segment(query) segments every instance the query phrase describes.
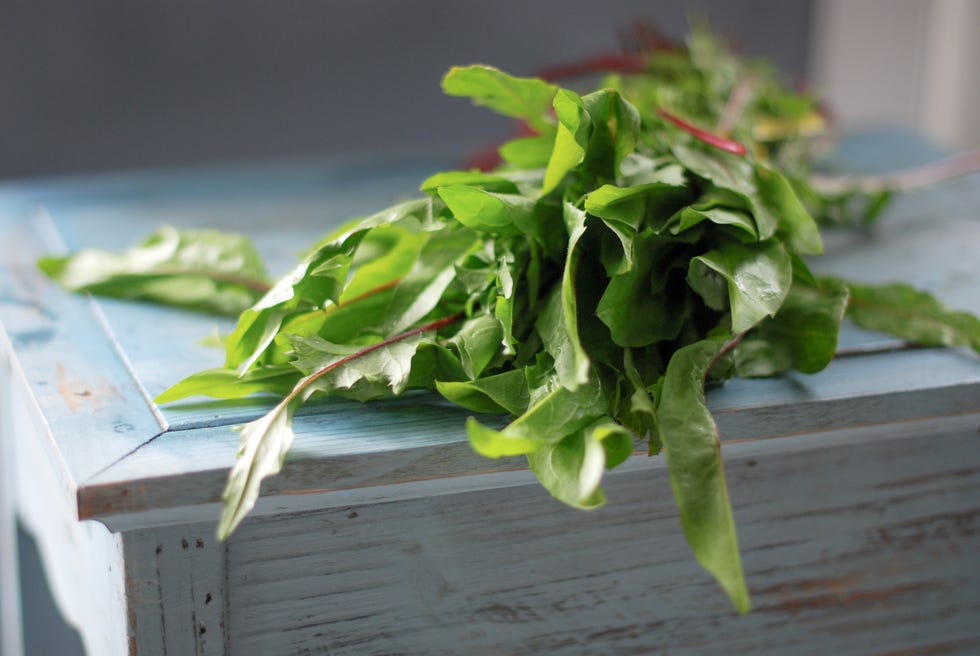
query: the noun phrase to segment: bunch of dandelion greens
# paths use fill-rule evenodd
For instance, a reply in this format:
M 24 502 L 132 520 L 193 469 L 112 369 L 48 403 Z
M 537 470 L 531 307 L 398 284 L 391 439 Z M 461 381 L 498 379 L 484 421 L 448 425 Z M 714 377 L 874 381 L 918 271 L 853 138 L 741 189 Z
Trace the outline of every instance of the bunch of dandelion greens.
M 750 607 L 714 422 L 705 403 L 705 383 L 735 376 L 768 376 L 789 369 L 810 373 L 823 369 L 834 356 L 841 319 L 848 310 L 857 323 L 925 344 L 980 347 L 980 321 L 946 308 L 931 297 L 901 284 L 875 288 L 811 274 L 803 258 L 822 252 L 818 221 L 847 207 L 852 222 L 875 215 L 885 197 L 840 185 L 828 192 L 808 183 L 810 137 L 822 120 L 814 100 L 785 91 L 767 67 L 735 58 L 707 33 L 695 32 L 686 49 L 649 51 L 602 80 L 601 89 L 584 95 L 538 78 L 515 78 L 489 66 L 454 67 L 443 79 L 443 90 L 524 122 L 524 135 L 501 145 L 496 169 L 444 172 L 423 181 L 420 196 L 348 225 L 322 241 L 292 272 L 270 286 L 254 247 L 238 237 L 207 231 L 181 233 L 167 227 L 124 256 L 92 252 L 41 260 L 42 269 L 68 287 L 219 311 L 243 311 L 225 343 L 225 366 L 191 375 L 157 397 L 162 404 L 198 394 L 228 399 L 272 391 L 283 399 L 263 417 L 242 427 L 240 455 L 228 478 L 218 536 L 227 537 L 255 505 L 263 479 L 279 472 L 293 438 L 291 422 L 294 411 L 315 393 L 369 401 L 424 388 L 476 413 L 506 413 L 512 421 L 498 431 L 469 418 L 465 429 L 474 450 L 487 457 L 526 456 L 530 468 L 554 497 L 576 508 L 594 508 L 606 502 L 600 483 L 604 472 L 627 460 L 641 440 L 651 455 L 663 452 L 685 535 L 698 561 L 713 574 L 741 613 Z

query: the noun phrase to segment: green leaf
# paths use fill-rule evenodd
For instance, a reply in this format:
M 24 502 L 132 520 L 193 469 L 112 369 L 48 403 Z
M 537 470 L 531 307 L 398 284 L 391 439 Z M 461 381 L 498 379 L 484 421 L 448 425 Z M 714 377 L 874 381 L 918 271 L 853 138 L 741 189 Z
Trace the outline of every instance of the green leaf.
M 525 169 L 536 169 L 546 167 L 553 151 L 556 131 L 552 126 L 545 134 L 515 139 L 508 141 L 499 148 L 499 154 L 507 162 L 517 167 Z
M 819 254 L 823 252 L 823 244 L 816 222 L 800 201 L 787 179 L 777 171 L 760 165 L 756 169 L 756 181 L 761 199 L 771 207 L 775 215 L 779 217 L 778 233 L 785 237 L 786 242 L 790 249 L 801 254 Z
M 456 334 L 448 341 L 456 350 L 465 373 L 471 379 L 477 378 L 483 371 L 493 358 L 501 349 L 503 337 L 503 331 L 500 321 L 490 315 L 481 315 L 465 321 Z
M 765 317 L 775 315 L 789 291 L 792 280 L 792 265 L 790 256 L 779 242 L 772 241 L 755 244 L 729 244 L 700 256 L 692 258 L 688 278 L 689 283 L 711 308 L 720 309 L 718 301 L 718 276 L 727 283 L 728 301 L 732 316 L 732 333 L 741 333 L 755 325 Z
M 501 296 L 497 296 L 495 300 L 494 315 L 500 324 L 502 329 L 502 339 L 505 355 L 514 355 L 516 352 L 517 341 L 514 335 L 514 299 Z
M 759 238 L 764 240 L 773 237 L 782 226 L 781 220 L 760 197 L 757 181 L 756 170 L 752 163 L 745 157 L 713 149 L 695 148 L 678 145 L 672 149 L 679 161 L 688 169 L 700 177 L 712 183 L 715 187 L 733 192 L 745 202 L 752 211 Z M 801 223 L 800 230 L 803 231 L 802 218 L 789 219 L 792 224 Z M 801 235 L 802 246 L 808 244 Z
M 250 240 L 241 235 L 211 230 L 179 230 L 164 225 L 137 246 L 123 253 L 87 249 L 66 257 L 45 256 L 37 263 L 42 271 L 67 289 L 120 298 L 146 300 L 200 311 L 236 315 L 252 304 L 268 291 L 267 275 L 260 256 Z
M 869 329 L 888 333 L 922 345 L 955 347 L 966 346 L 980 354 L 980 319 L 968 313 L 951 309 L 931 295 L 903 284 L 893 284 L 874 286 L 844 281 L 851 294 L 846 314 L 859 326 Z
M 472 417 L 467 423 L 467 432 L 472 448 L 482 455 L 493 458 L 531 453 L 546 445 L 551 444 L 584 427 L 608 413 L 610 405 L 606 390 L 596 378 L 574 390 L 568 389 L 552 379 L 531 396 L 531 403 L 527 411 L 500 431 L 484 427 Z
M 589 381 L 590 361 L 580 339 L 578 321 L 578 309 L 575 286 L 575 275 L 580 255 L 575 247 L 585 232 L 585 213 L 565 202 L 564 215 L 569 235 L 568 244 L 561 284 L 552 294 L 538 318 L 536 329 L 545 344 L 545 348 L 554 358 L 557 375 L 563 386 L 573 389 Z
M 230 471 L 227 484 L 222 495 L 223 507 L 217 530 L 217 538 L 222 541 L 228 537 L 252 509 L 259 495 L 262 481 L 280 471 L 293 439 L 292 418 L 295 411 L 305 400 L 309 393 L 302 392 L 305 381 L 301 381 L 294 389 L 299 391 L 285 398 L 266 415 L 245 425 L 241 430 L 240 447 L 237 461 Z
M 744 578 L 738 546 L 735 527 L 721 460 L 717 429 L 705 402 L 704 383 L 709 367 L 726 344 L 720 339 L 707 339 L 685 346 L 674 353 L 667 367 L 662 390 L 657 399 L 657 424 L 669 470 L 670 479 L 685 535 L 698 561 L 717 579 L 739 612 L 744 613 L 749 610 L 749 594 Z
M 368 227 L 347 233 L 318 247 L 288 274 L 279 279 L 266 294 L 249 309 L 242 313 L 235 328 L 226 340 L 226 368 L 237 368 L 242 374 L 259 360 L 274 339 L 282 324 L 283 320 L 303 305 L 316 308 L 331 300 L 336 302 L 343 288 L 354 254 Z
M 758 241 L 758 234 L 754 221 L 749 213 L 735 208 L 719 207 L 714 207 L 707 209 L 698 209 L 694 206 L 689 206 L 677 212 L 670 218 L 665 226 L 671 234 L 677 235 L 698 225 L 704 221 L 708 221 L 717 225 L 727 225 L 736 228 L 744 234 L 748 241 Z
M 625 156 L 619 164 L 619 177 L 617 181 L 619 186 L 626 187 L 652 183 L 673 187 L 685 187 L 688 183 L 685 173 L 685 169 L 673 158 L 667 157 L 656 158 L 636 152 L 634 152 Z
M 459 222 L 470 228 L 498 235 L 516 235 L 522 232 L 520 226 L 529 224 L 533 219 L 536 201 L 518 194 L 501 194 L 463 185 L 440 187 L 437 192 Z
M 583 104 L 591 120 L 592 128 L 589 147 L 591 151 L 602 153 L 604 159 L 609 159 L 610 171 L 604 171 L 602 166 L 599 171 L 609 174 L 614 178 L 618 174 L 622 161 L 636 149 L 640 133 L 641 121 L 639 113 L 635 107 L 619 93 L 612 89 L 603 89 L 582 97 Z
M 407 388 L 412 368 L 412 361 L 424 337 L 419 333 L 376 348 L 364 354 L 365 346 L 335 344 L 315 336 L 303 337 L 293 336 L 294 355 L 292 365 L 308 376 L 345 360 L 344 365 L 318 377 L 314 383 L 315 389 L 361 400 L 398 395 Z
M 430 234 L 411 270 L 403 277 L 395 289 L 386 312 L 385 334 L 400 333 L 418 322 L 439 305 L 444 293 L 456 276 L 455 264 L 479 245 L 479 236 L 471 230 L 465 229 L 448 229 Z M 452 313 L 447 307 L 445 314 Z
M 790 368 L 806 373 L 815 373 L 825 368 L 832 360 L 836 351 L 840 324 L 848 301 L 848 291 L 845 285 L 828 280 L 813 285 L 796 280 L 776 316 L 763 321 L 734 351 L 735 374 L 742 377 L 769 376 Z
M 546 195 L 557 187 L 569 172 L 583 162 L 591 131 L 591 122 L 581 97 L 566 89 L 559 89 L 553 103 L 558 120 L 558 127 L 552 152 L 548 162 L 543 182 L 542 195 Z
M 666 188 L 673 188 L 673 185 L 657 182 L 653 182 L 629 187 L 619 187 L 609 184 L 604 185 L 586 195 L 585 202 L 585 210 L 591 215 L 629 227 L 634 231 L 638 231 L 642 225 L 646 212 L 646 203 L 649 196 Z
M 493 67 L 481 65 L 473 65 L 465 67 L 452 67 L 442 79 L 442 88 L 447 95 L 469 97 L 475 104 L 485 106 L 503 115 L 525 119 L 533 127 L 539 130 L 546 130 L 552 125 L 548 118 L 548 112 L 558 87 L 536 78 L 523 78 L 511 76 Z
M 234 399 L 264 392 L 285 396 L 295 385 L 301 376 L 294 367 L 287 365 L 256 367 L 241 375 L 237 370 L 220 368 L 201 371 L 191 375 L 167 389 L 153 400 L 157 403 L 168 403 L 191 396 L 208 396 L 213 398 Z
M 443 397 L 456 404 L 475 412 L 494 413 L 506 413 L 516 416 L 525 412 L 528 408 L 530 400 L 526 378 L 523 370 L 516 369 L 510 371 L 469 381 L 441 381 L 436 383 L 436 388 Z
M 585 428 L 577 431 L 556 442 L 543 447 L 527 455 L 530 467 L 544 487 L 556 498 L 572 507 L 590 509 L 603 505 L 607 499 L 599 486 L 604 469 L 613 467 L 625 460 L 632 451 L 632 435 L 625 429 L 607 417 Z
M 438 173 L 429 177 L 422 183 L 420 190 L 427 193 L 435 193 L 441 187 L 461 185 L 478 188 L 490 192 L 513 194 L 518 192 L 518 187 L 514 182 L 504 176 L 476 171 L 450 171 Z
M 667 285 L 670 275 L 670 254 L 673 244 L 648 230 L 636 237 L 634 245 L 637 259 L 634 267 L 626 272 L 612 276 L 597 304 L 595 314 L 609 329 L 613 342 L 620 346 L 645 346 L 658 341 L 672 339 L 677 336 L 687 316 L 685 294 L 676 294 L 676 289 Z

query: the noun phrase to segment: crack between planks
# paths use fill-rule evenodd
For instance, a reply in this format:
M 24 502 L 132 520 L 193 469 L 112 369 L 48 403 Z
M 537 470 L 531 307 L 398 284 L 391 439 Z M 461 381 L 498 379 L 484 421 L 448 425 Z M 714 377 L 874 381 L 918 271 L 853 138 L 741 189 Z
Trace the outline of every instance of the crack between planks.
M 82 487 L 100 476 L 110 469 L 131 456 L 160 437 L 171 431 L 164 429 L 154 435 L 136 446 L 92 474 L 81 483 Z

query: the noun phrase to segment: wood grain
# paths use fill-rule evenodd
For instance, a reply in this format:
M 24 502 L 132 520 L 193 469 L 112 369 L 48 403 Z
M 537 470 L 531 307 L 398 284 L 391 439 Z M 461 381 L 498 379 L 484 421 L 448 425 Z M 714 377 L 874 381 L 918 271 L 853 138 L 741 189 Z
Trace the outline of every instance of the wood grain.
M 699 653 L 865 654 L 949 644 L 949 653 L 968 653 L 980 644 L 980 573 L 975 566 L 980 550 L 980 417 L 824 433 L 797 440 L 734 444 L 726 448 L 727 471 L 755 611 L 745 617 L 736 616 L 707 574 L 698 568 L 682 539 L 664 470 L 657 464 L 608 477 L 609 505 L 586 514 L 563 507 L 532 485 L 248 520 L 228 544 L 230 650 L 237 654 L 582 654 Z
M 225 629 L 225 546 L 213 538 L 214 526 L 210 523 L 185 525 L 177 529 L 131 531 L 125 534 L 126 583 L 129 611 L 130 654 L 193 654 L 207 656 L 227 653 Z

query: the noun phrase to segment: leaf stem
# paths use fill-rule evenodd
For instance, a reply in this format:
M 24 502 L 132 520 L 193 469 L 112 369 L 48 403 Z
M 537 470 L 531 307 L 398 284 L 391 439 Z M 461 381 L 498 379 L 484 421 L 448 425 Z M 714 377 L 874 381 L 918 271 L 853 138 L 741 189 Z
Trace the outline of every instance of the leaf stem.
M 746 147 L 742 144 L 733 140 L 722 137 L 697 127 L 661 108 L 658 108 L 658 114 L 664 119 L 692 135 L 696 138 L 707 144 L 730 153 L 742 156 L 746 155 L 747 151 Z
M 703 382 L 707 380 L 707 376 L 714 365 L 734 349 L 745 337 L 748 331 L 744 331 L 736 335 L 728 342 L 724 346 L 711 360 L 705 370 Z
M 645 57 L 638 53 L 604 53 L 569 63 L 543 68 L 537 72 L 537 76 L 547 81 L 579 77 L 591 74 L 611 72 L 632 73 L 642 72 L 646 64 Z
M 231 273 L 204 270 L 175 266 L 160 266 L 146 272 L 148 276 L 173 275 L 184 275 L 205 277 L 216 281 L 237 284 L 261 293 L 268 292 L 272 287 L 271 283 L 260 279 L 241 276 Z
M 336 310 L 342 307 L 346 307 L 350 305 L 368 298 L 393 288 L 401 282 L 401 278 L 397 278 L 383 284 L 368 290 L 358 295 L 348 299 L 342 302 L 330 305 L 319 311 L 324 313 Z
M 728 135 L 735 127 L 743 114 L 751 99 L 757 85 L 757 78 L 752 75 L 743 75 L 737 81 L 728 97 L 715 130 L 720 135 Z
M 831 194 L 839 194 L 854 191 L 868 193 L 877 193 L 887 191 L 909 191 L 930 186 L 975 172 L 980 171 L 980 149 L 965 152 L 927 164 L 884 174 L 863 176 L 844 175 L 840 176 L 826 175 L 811 175 L 807 181 L 815 191 Z
M 344 357 L 323 367 L 299 382 L 287 396 L 279 404 L 286 405 L 296 397 L 311 384 L 328 373 L 374 351 L 421 333 L 442 328 L 455 322 L 463 316 L 463 311 L 453 314 L 404 332 L 395 335 L 375 344 L 370 345 L 354 353 Z

